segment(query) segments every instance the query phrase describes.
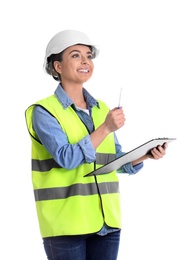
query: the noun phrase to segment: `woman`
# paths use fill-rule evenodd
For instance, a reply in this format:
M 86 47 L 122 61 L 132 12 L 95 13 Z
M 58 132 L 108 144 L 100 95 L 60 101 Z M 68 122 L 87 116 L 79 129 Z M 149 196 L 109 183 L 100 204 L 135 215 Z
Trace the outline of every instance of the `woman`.
M 30 106 L 26 111 L 26 120 L 32 143 L 32 178 L 39 224 L 46 254 L 49 260 L 91 260 L 113 260 L 117 259 L 120 239 L 121 221 L 119 190 L 119 185 L 116 171 L 104 175 L 84 177 L 84 175 L 122 155 L 121 146 L 118 141 L 115 132 L 125 124 L 125 118 L 122 107 L 110 110 L 105 103 L 92 97 L 82 85 L 91 78 L 94 69 L 93 60 L 98 55 L 99 51 L 96 46 L 92 44 L 87 36 L 82 32 L 71 30 L 67 30 L 57 33 L 48 44 L 44 64 L 45 71 L 60 83 L 52 96 L 43 99 Z M 123 166 L 118 172 L 126 172 L 130 174 L 136 174 L 143 166 L 143 160 L 150 158 L 159 159 L 165 155 L 167 143 L 163 147 L 153 148 L 150 154 Z

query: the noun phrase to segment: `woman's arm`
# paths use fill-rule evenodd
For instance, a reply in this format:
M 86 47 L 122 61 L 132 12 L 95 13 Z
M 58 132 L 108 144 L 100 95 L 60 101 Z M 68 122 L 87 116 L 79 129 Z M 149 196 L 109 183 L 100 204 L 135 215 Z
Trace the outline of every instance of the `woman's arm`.
M 157 160 L 163 158 L 163 157 L 166 153 L 166 148 L 167 150 L 168 144 L 166 143 L 164 143 L 163 146 L 159 145 L 159 146 L 152 149 L 149 153 L 134 161 L 132 163 L 133 166 L 138 164 L 150 158 L 150 159 L 154 159 Z

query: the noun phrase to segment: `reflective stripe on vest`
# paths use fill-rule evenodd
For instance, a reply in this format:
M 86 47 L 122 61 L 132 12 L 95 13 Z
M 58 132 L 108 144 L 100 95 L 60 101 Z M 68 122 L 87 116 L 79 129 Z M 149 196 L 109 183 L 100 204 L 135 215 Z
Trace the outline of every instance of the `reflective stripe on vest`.
M 49 158 L 51 159 L 41 160 L 32 159 L 32 170 L 34 171 L 38 171 L 43 172 L 51 170 L 53 168 L 61 168 L 61 166 L 59 166 L 53 158 Z M 96 164 L 104 165 L 110 162 L 115 159 L 115 154 L 97 153 L 96 156 Z
M 97 184 L 95 183 L 83 184 L 79 183 L 81 184 L 75 184 L 68 187 L 49 188 L 34 190 L 35 200 L 38 201 L 48 200 L 63 199 L 70 197 L 79 195 L 82 196 L 86 196 L 91 195 L 98 194 Z M 103 196 L 103 194 L 114 193 L 118 193 L 119 191 L 119 187 L 118 182 L 109 182 L 107 183 L 100 183 L 99 186 L 99 191 Z

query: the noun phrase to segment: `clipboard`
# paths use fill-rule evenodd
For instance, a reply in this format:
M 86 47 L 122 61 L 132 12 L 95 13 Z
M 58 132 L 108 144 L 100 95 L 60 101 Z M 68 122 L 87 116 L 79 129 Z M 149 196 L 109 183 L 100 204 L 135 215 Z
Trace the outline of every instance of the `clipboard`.
M 106 174 L 118 169 L 124 165 L 141 157 L 148 153 L 151 149 L 160 145 L 162 145 L 166 142 L 169 143 L 177 139 L 175 138 L 167 138 L 163 137 L 165 138 L 156 138 L 149 141 L 145 143 L 126 153 L 120 157 L 116 159 L 115 159 L 101 167 L 83 176 L 86 177 L 95 175 Z

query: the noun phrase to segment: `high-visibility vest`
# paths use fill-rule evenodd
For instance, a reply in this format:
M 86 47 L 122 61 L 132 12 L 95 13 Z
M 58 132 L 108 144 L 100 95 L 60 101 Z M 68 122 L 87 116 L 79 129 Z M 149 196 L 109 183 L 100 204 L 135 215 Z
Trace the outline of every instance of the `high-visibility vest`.
M 25 113 L 27 126 L 32 142 L 32 180 L 36 204 L 36 208 L 37 212 L 40 230 L 42 237 L 47 237 L 67 235 L 75 235 L 95 233 L 99 231 L 102 227 L 104 222 L 110 227 L 117 228 L 121 228 L 121 219 L 119 189 L 119 183 L 117 175 L 115 171 L 107 174 L 85 177 L 84 175 L 107 163 L 115 158 L 115 145 L 113 133 L 109 134 L 99 146 L 96 150 L 96 161 L 92 163 L 85 163 L 75 168 L 70 170 L 63 168 L 57 164 L 49 153 L 44 147 L 33 130 L 32 121 L 33 110 L 36 105 L 43 106 L 51 115 L 55 117 L 68 137 L 69 143 L 73 144 L 85 137 L 88 133 L 87 129 L 71 106 L 65 109 L 63 107 L 57 99 L 55 95 L 49 97 L 38 102 L 27 109 Z M 99 101 L 100 109 L 96 105 L 92 110 L 92 118 L 94 123 L 95 129 L 103 123 L 109 110 L 109 109 L 103 102 Z

